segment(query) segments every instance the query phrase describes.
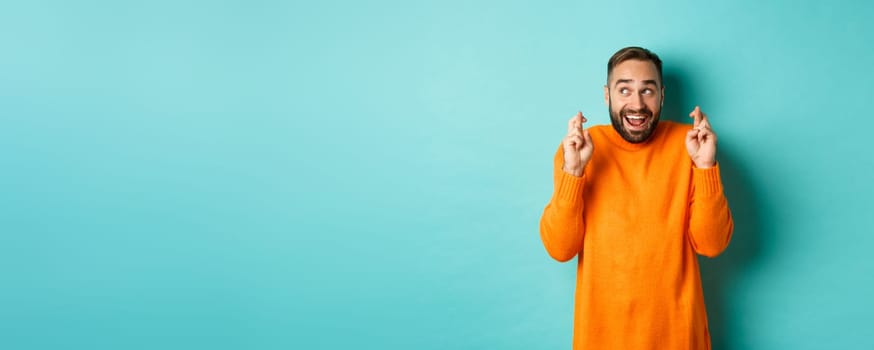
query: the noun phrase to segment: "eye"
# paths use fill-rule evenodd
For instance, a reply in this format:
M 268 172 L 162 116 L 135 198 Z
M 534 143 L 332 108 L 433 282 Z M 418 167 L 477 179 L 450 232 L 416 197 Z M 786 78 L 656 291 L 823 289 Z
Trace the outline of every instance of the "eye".
M 623 95 L 628 95 L 629 93 L 629 89 L 627 88 L 620 88 L 619 91 L 620 94 Z
M 653 92 L 653 90 L 648 88 L 646 89 L 644 89 L 642 93 L 645 95 L 651 95 Z

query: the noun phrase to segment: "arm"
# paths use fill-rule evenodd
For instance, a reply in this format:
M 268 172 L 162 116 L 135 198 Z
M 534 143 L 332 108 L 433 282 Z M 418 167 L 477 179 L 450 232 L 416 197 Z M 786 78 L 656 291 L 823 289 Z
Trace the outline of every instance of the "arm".
M 718 165 L 704 169 L 698 168 L 693 168 L 693 174 L 692 178 L 693 184 L 690 207 L 689 238 L 696 253 L 713 258 L 723 252 L 729 244 L 733 231 L 733 222 L 728 204 L 724 194 Z
M 540 221 L 540 234 L 543 244 L 549 255 L 558 261 L 563 262 L 568 261 L 578 254 L 582 247 L 584 232 L 584 226 L 582 214 L 583 210 L 583 195 L 585 175 L 577 177 L 567 173 L 563 170 L 564 159 L 563 154 L 563 149 L 560 147 L 555 156 L 554 165 L 554 191 L 551 199 L 544 211 Z
M 568 261 L 578 254 L 582 246 L 584 232 L 583 217 L 583 189 L 585 181 L 584 170 L 593 153 L 594 145 L 588 131 L 582 128 L 587 119 L 579 112 L 568 121 L 568 133 L 558 150 L 554 159 L 554 190 L 552 198 L 546 207 L 540 221 L 540 229 L 541 239 L 549 255 L 555 259 L 562 262 Z
M 694 120 L 694 127 L 687 133 L 686 140 L 687 150 L 694 164 L 692 172 L 692 190 L 690 201 L 689 238 L 696 253 L 710 257 L 715 257 L 725 250 L 730 241 L 733 230 L 733 222 L 727 201 L 724 195 L 719 169 L 715 159 L 717 139 L 705 114 L 701 112 L 700 108 L 696 107 L 690 115 Z

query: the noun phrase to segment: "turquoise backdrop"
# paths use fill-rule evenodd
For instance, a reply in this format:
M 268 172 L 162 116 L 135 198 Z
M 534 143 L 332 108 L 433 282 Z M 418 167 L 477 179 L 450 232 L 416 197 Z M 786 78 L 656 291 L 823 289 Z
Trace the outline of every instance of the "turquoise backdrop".
M 566 131 L 566 120 L 580 109 L 594 125 L 608 123 L 602 89 L 608 56 L 625 45 L 640 45 L 654 50 L 665 60 L 666 119 L 683 120 L 696 104 L 709 114 L 719 138 L 719 157 L 736 227 L 733 243 L 721 257 L 701 260 L 715 349 L 857 349 L 874 347 L 874 296 L 872 148 L 874 85 L 874 5 L 867 1 L 430 1 L 161 1 L 9 1 L 0 5 L 0 276 L 0 349 L 565 349 L 570 348 L 575 264 L 551 261 L 540 243 L 537 221 L 552 192 L 552 155 Z

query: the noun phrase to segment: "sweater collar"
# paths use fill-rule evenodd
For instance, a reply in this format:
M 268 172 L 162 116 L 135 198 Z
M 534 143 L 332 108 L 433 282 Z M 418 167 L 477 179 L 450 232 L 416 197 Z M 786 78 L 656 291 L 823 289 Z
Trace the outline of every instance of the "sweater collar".
M 611 143 L 623 149 L 630 151 L 637 151 L 646 148 L 651 145 L 656 138 L 660 137 L 667 125 L 666 121 L 659 121 L 655 131 L 653 133 L 648 139 L 640 143 L 632 143 L 625 140 L 611 124 L 607 135 Z

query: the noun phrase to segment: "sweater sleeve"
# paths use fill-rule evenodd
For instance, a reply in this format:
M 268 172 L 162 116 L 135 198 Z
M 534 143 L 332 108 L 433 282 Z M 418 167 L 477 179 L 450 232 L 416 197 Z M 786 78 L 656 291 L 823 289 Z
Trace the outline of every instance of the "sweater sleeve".
M 717 165 L 706 169 L 693 168 L 693 185 L 690 212 L 689 237 L 694 250 L 699 254 L 713 258 L 723 252 L 729 244 L 733 231 L 733 221 L 727 201 L 724 195 L 719 169 Z
M 562 147 L 560 146 L 554 159 L 554 192 L 542 215 L 540 222 L 540 235 L 545 248 L 551 257 L 561 262 L 568 261 L 578 254 L 582 246 L 584 234 L 583 215 L 583 195 L 586 173 L 579 177 L 564 172 L 562 168 L 564 163 Z

